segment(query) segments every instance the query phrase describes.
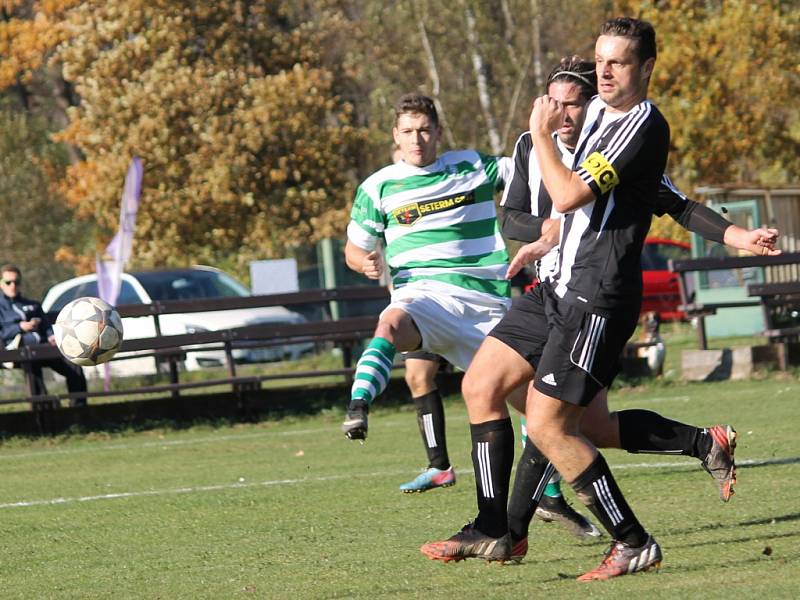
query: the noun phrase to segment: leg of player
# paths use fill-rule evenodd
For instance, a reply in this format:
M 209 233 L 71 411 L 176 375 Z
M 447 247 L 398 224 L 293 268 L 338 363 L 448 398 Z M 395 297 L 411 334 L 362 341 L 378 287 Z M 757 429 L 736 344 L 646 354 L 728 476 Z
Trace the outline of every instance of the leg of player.
M 594 398 L 581 419 L 581 431 L 597 448 L 617 448 L 632 453 L 648 453 L 692 456 L 701 460 L 703 467 L 716 479 L 722 500 L 727 501 L 733 493 L 732 485 L 736 482 L 736 472 L 734 460 L 735 432 L 730 426 L 719 426 L 703 429 L 671 420 L 651 411 L 636 409 L 609 413 L 607 389 L 603 389 Z M 520 561 L 527 553 L 527 537 L 530 523 L 534 515 L 543 520 L 558 520 L 564 522 L 564 518 L 548 519 L 544 513 L 552 513 L 547 504 L 547 490 L 558 473 L 555 473 L 542 493 L 543 478 L 554 470 L 548 469 L 549 461 L 533 446 L 523 445 L 523 454 L 518 464 L 509 505 L 509 527 L 512 538 L 512 559 Z
M 351 394 L 351 399 L 342 429 L 348 439 L 365 439 L 367 435 L 369 407 L 377 396 L 385 390 L 389 380 L 391 370 L 396 352 L 413 350 L 419 347 L 421 338 L 413 319 L 403 310 L 391 308 L 382 313 L 373 338 L 367 346 L 357 364 Z
M 571 484 L 578 496 L 594 514 L 613 539 L 611 549 L 599 567 L 581 576 L 580 580 L 603 579 L 647 569 L 660 565 L 661 553 L 659 546 L 641 525 L 619 489 L 605 460 L 592 444 L 580 434 L 580 423 L 586 408 L 545 395 L 536 388 L 529 397 L 527 418 L 529 435 L 536 445 Z
M 440 367 L 440 360 L 438 356 L 426 353 L 423 357 L 409 356 L 405 360 L 405 379 L 410 391 L 416 408 L 418 425 L 428 459 L 428 467 L 413 480 L 399 486 L 404 493 L 421 492 L 438 487 L 447 487 L 456 484 L 455 472 L 450 464 L 447 448 L 445 432 L 445 417 L 443 404 L 435 379 Z
M 530 521 L 533 515 L 545 522 L 557 522 L 562 524 L 575 536 L 581 538 L 594 538 L 602 535 L 595 525 L 585 517 L 573 509 L 563 496 L 561 489 L 561 475 L 557 472 L 552 473 L 539 497 L 536 492 L 541 483 L 540 478 L 542 474 L 535 466 L 537 459 L 532 448 L 526 456 L 525 450 L 527 446 L 526 421 L 523 413 L 520 418 L 520 432 L 523 454 L 518 463 L 509 506 L 509 527 L 512 537 L 512 542 L 526 538 Z M 518 552 L 513 558 L 520 559 L 525 555 Z
M 736 442 L 736 431 L 730 425 L 718 425 L 706 428 L 702 428 L 669 419 L 653 411 L 638 409 L 609 412 L 606 388 L 595 397 L 585 413 L 581 423 L 581 430 L 598 448 L 619 448 L 631 453 L 665 454 L 691 456 L 700 460 L 703 467 L 716 481 L 722 501 L 727 502 L 733 494 L 736 481 L 736 469 L 734 457 Z
M 475 476 L 478 514 L 474 522 L 468 524 L 458 533 L 446 540 L 424 544 L 420 551 L 431 559 L 447 561 L 476 557 L 491 561 L 507 561 L 511 555 L 511 543 L 508 531 L 507 506 L 510 476 L 514 457 L 514 433 L 505 400 L 513 391 L 527 383 L 533 377 L 533 369 L 529 363 L 507 345 L 492 336 L 486 338 L 471 363 L 462 383 L 462 392 L 467 406 L 472 442 L 472 457 Z

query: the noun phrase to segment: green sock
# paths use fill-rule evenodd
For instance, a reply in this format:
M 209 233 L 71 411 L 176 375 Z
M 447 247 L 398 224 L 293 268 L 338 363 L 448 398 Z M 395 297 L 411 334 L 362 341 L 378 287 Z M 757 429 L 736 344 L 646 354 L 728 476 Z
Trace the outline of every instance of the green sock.
M 362 399 L 371 405 L 376 397 L 386 389 L 389 379 L 396 351 L 395 345 L 384 338 L 376 337 L 371 340 L 358 361 L 351 391 L 351 400 Z
M 543 495 L 548 497 L 557 498 L 562 496 L 561 489 L 561 478 L 560 474 L 556 472 L 551 478 L 544 490 Z M 520 438 L 522 447 L 524 448 L 527 442 L 527 434 L 526 419 L 525 415 L 520 415 Z
M 555 475 L 547 485 L 543 493 L 543 495 L 550 497 L 557 498 L 562 496 L 561 489 L 561 481 L 560 476 Z M 555 481 L 552 480 L 558 477 Z

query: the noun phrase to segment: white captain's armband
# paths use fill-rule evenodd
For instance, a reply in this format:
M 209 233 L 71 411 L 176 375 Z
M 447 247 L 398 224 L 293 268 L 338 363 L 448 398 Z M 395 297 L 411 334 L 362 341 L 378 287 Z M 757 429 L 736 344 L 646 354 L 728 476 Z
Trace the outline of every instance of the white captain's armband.
M 594 180 L 603 194 L 607 192 L 620 183 L 619 177 L 613 166 L 606 159 L 600 152 L 592 152 L 584 161 L 580 166 L 588 172 Z

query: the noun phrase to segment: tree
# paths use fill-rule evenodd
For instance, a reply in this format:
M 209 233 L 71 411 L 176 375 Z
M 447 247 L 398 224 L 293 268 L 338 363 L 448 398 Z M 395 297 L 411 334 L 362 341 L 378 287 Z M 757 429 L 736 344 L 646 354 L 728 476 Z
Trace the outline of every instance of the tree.
M 660 53 L 649 93 L 671 124 L 672 148 L 669 171 L 683 184 L 745 182 L 778 184 L 795 180 L 800 169 L 800 132 L 795 125 L 798 121 L 797 97 L 800 93 L 800 71 L 797 50 L 800 45 L 800 4 L 776 0 L 670 0 L 642 3 L 641 15 L 656 27 Z M 623 6 L 641 3 L 623 2 Z
M 65 11 L 78 4 L 78 0 L 51 0 L 44 2 L 29 0 L 7 0 L 0 9 L 0 87 L 16 99 L 21 108 L 38 116 L 44 117 L 60 128 L 67 124 L 66 109 L 78 102 L 71 88 L 62 78 L 59 66 L 49 63 L 55 48 L 72 35 L 64 20 Z M 71 161 L 76 162 L 79 158 L 72 148 L 67 148 Z
M 445 3 L 422 0 L 407 0 L 393 4 L 369 2 L 361 17 L 367 37 L 367 49 L 372 57 L 362 65 L 361 77 L 371 82 L 370 105 L 362 108 L 366 123 L 375 131 L 386 131 L 391 125 L 391 104 L 403 92 L 418 91 L 431 95 L 444 115 L 448 131 L 445 139 L 447 147 L 474 147 L 486 151 L 510 152 L 519 133 L 526 128 L 532 98 L 543 92 L 543 79 L 563 55 L 593 53 L 593 38 L 602 14 L 602 4 L 596 0 L 586 0 L 581 3 L 566 3 L 553 0 L 504 0 L 498 3 L 477 2 L 473 0 Z M 595 20 L 588 19 L 585 15 L 598 15 Z
M 333 68 L 337 44 L 344 49 L 352 26 L 342 14 L 321 3 L 227 1 L 210 3 L 183 1 L 153 3 L 143 0 L 85 1 L 65 14 L 75 35 L 61 45 L 56 57 L 62 63 L 66 79 L 74 82 L 81 99 L 80 106 L 69 111 L 70 123 L 58 138 L 81 149 L 85 159 L 69 168 L 63 192 L 81 217 L 94 219 L 109 238 L 117 225 L 119 195 L 127 163 L 134 154 L 143 158 L 145 174 L 133 259 L 140 266 L 177 265 L 199 261 L 228 267 L 242 274 L 251 259 L 284 255 L 288 247 L 343 231 L 358 158 L 368 150 L 365 133 L 352 125 L 351 106 L 336 95 L 340 80 L 347 75 Z
M 73 275 L 70 270 L 55 260 L 55 253 L 61 245 L 83 239 L 79 232 L 85 224 L 76 222 L 50 183 L 62 176 L 68 160 L 63 147 L 53 143 L 49 138 L 49 127 L 44 119 L 0 105 L 0 216 L 0 236 L 3 240 L 1 263 L 9 262 L 19 265 L 25 277 L 24 294 L 31 297 L 40 297 L 51 284 Z
M 800 93 L 800 71 L 797 50 L 800 45 L 800 4 L 776 0 L 668 0 L 645 2 L 620 2 L 616 9 L 649 20 L 656 28 L 659 54 L 649 94 L 671 124 L 670 176 L 690 195 L 693 187 L 701 183 L 721 183 L 742 182 L 770 185 L 795 182 L 800 171 L 800 111 L 795 100 Z M 661 234 L 679 238 L 686 236 L 666 219 L 655 222 L 654 229 Z

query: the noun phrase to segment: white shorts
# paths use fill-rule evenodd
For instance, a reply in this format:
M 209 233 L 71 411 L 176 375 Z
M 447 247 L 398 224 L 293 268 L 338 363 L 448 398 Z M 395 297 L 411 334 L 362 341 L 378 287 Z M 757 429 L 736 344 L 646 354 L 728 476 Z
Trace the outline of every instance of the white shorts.
M 497 298 L 486 296 L 486 301 L 472 296 L 468 299 L 451 294 L 412 284 L 400 288 L 392 292 L 390 305 L 384 310 L 399 309 L 410 315 L 418 329 L 422 338 L 421 349 L 429 351 L 442 356 L 457 368 L 465 371 L 484 339 L 505 314 L 510 304 L 510 299 Z

